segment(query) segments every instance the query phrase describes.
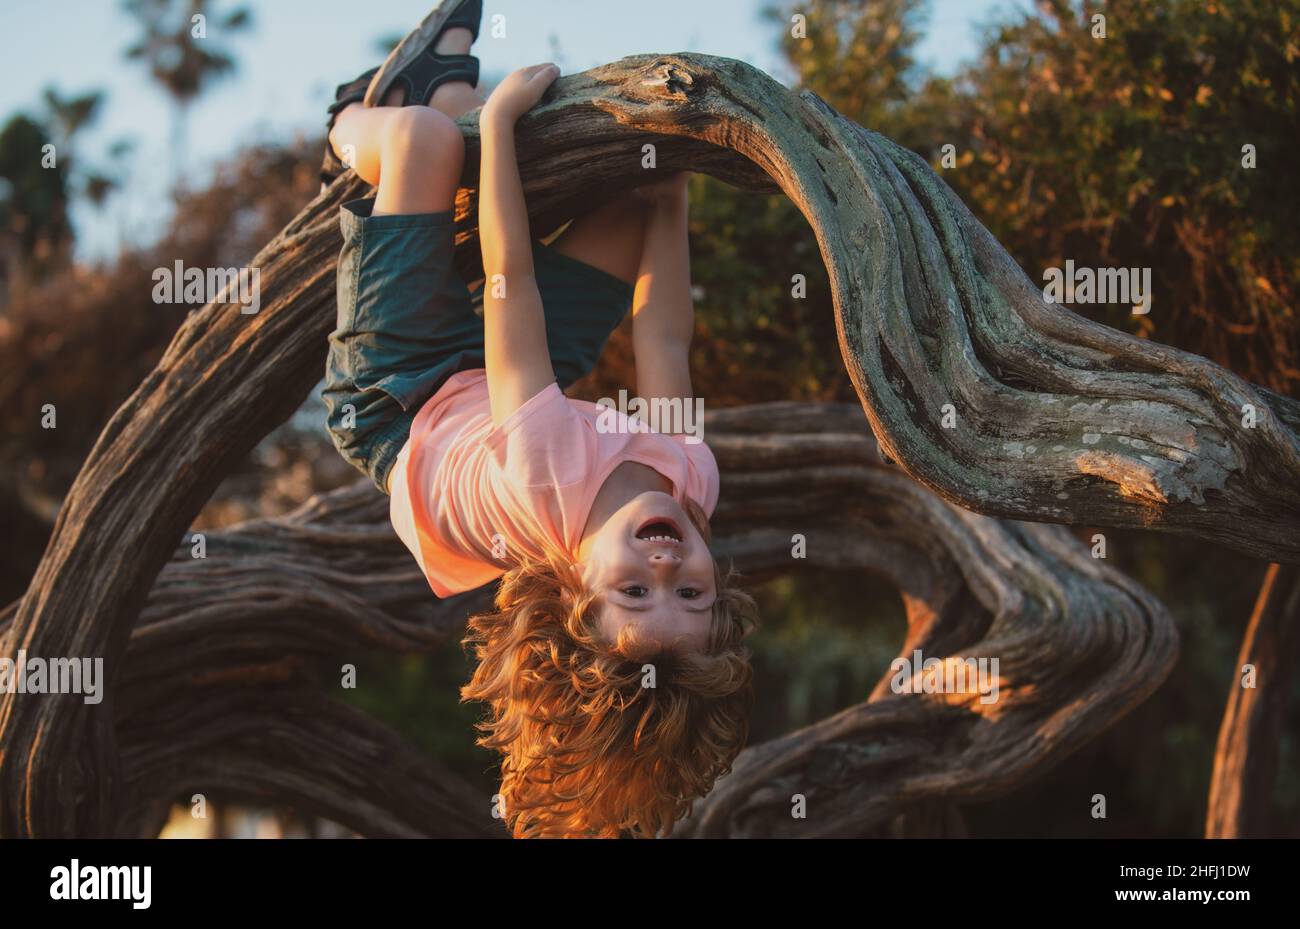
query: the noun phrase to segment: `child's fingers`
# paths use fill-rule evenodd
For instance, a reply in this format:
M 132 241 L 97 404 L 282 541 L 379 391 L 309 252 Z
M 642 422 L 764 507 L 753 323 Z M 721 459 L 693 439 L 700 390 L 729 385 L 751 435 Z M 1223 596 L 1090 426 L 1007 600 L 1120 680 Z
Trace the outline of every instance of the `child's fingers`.
M 559 74 L 559 68 L 551 63 L 542 63 L 517 69 L 501 84 L 493 95 L 493 100 L 499 101 L 496 106 L 504 108 L 516 119 L 537 103 Z
M 542 86 L 543 88 L 553 82 L 559 75 L 560 71 L 556 65 L 550 63 L 536 66 L 529 76 L 529 85 L 537 84 Z
M 529 83 L 537 76 L 548 69 L 555 69 L 558 74 L 558 67 L 551 63 L 542 63 L 520 68 L 515 72 L 516 78 L 524 83 Z

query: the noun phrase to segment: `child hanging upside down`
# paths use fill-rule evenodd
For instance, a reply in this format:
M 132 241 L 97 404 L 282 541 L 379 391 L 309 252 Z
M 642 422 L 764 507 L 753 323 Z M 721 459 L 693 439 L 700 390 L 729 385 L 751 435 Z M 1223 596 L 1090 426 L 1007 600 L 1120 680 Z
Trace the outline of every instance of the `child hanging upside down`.
M 494 611 L 470 618 L 468 637 L 479 663 L 461 697 L 488 704 L 480 743 L 500 751 L 503 812 L 515 836 L 663 835 L 727 770 L 746 738 L 751 676 L 743 640 L 754 624 L 751 598 L 728 584 L 706 547 L 720 479 L 712 452 L 680 434 L 596 428 L 601 407 L 567 398 L 561 390 L 592 370 L 611 331 L 631 307 L 638 393 L 645 398 L 690 398 L 688 354 L 692 333 L 685 175 L 665 178 L 578 217 L 551 246 L 533 241 L 515 154 L 514 126 L 559 76 L 554 64 L 536 65 L 510 74 L 485 103 L 475 91 L 479 62 L 468 53 L 479 27 L 482 0 L 446 0 L 375 70 L 338 89 L 322 180 L 343 172 L 342 153 L 376 196 L 343 205 L 337 330 L 331 335 L 325 394 L 330 432 L 340 453 L 391 495 L 391 521 L 440 598 L 500 580 Z M 453 207 L 465 154 L 456 118 L 479 106 L 482 153 L 478 207 L 485 285 L 472 294 L 453 266 Z

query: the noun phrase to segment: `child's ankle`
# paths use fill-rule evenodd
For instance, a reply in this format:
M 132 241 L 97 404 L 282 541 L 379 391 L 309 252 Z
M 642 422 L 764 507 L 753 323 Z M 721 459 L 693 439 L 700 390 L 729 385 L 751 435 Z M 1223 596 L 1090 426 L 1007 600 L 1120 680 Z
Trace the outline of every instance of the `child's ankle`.
M 443 84 L 436 89 L 428 102 L 429 106 L 442 112 L 453 119 L 457 119 L 463 114 L 479 107 L 483 102 L 472 85 L 463 81 L 454 81 Z
M 433 50 L 438 54 L 448 55 L 461 54 L 467 54 L 472 46 L 473 36 L 468 28 L 456 27 L 446 31 L 439 38 Z

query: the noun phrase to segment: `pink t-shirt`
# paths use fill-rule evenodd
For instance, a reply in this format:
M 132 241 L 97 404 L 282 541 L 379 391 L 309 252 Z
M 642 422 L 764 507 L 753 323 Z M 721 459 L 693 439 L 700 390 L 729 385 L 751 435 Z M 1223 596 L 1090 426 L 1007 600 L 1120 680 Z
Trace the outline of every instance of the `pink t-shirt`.
M 604 481 L 619 464 L 632 461 L 652 468 L 673 484 L 673 495 L 680 503 L 689 497 L 711 516 L 717 501 L 720 477 L 715 459 L 705 443 L 686 440 L 688 436 L 630 431 L 625 416 L 588 402 L 568 399 L 554 382 L 529 399 L 497 427 L 492 424 L 485 371 L 480 369 L 455 373 L 420 410 L 390 475 L 390 516 L 396 532 L 417 559 L 436 596 L 443 597 L 476 588 L 500 577 L 508 567 L 543 553 L 542 540 L 575 554 L 593 502 Z M 617 430 L 598 431 L 597 420 L 603 412 L 606 423 L 614 415 Z

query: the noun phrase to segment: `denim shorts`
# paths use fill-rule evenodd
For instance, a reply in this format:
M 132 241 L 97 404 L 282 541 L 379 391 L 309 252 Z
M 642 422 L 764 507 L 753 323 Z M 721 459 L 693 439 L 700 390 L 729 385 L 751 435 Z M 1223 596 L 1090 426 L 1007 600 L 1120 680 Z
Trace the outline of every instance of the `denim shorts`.
M 485 367 L 482 287 L 472 295 L 453 264 L 454 220 L 451 212 L 372 216 L 373 198 L 348 202 L 341 209 L 342 248 L 337 275 L 338 305 L 337 329 L 330 335 L 324 394 L 330 435 L 341 455 L 387 492 L 387 478 L 419 409 L 454 373 Z M 632 286 L 599 269 L 536 242 L 533 255 L 535 274 L 544 307 L 548 348 L 558 384 L 563 389 L 593 370 L 608 338 L 631 308 Z

